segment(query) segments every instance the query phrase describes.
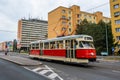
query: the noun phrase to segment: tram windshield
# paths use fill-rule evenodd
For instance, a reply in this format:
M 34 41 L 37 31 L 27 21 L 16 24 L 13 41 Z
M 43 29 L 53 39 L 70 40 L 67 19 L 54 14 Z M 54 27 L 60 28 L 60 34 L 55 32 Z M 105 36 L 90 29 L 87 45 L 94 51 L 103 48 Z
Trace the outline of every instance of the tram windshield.
M 82 48 L 94 48 L 93 42 L 83 41 L 79 41 L 79 47 Z

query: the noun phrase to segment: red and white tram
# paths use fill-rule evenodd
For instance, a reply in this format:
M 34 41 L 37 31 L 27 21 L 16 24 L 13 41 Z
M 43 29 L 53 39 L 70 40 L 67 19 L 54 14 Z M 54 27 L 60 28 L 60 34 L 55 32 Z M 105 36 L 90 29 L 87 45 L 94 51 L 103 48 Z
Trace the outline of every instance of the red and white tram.
M 31 41 L 30 48 L 30 57 L 35 58 L 48 59 L 52 60 L 56 60 L 68 62 L 84 63 L 85 63 L 96 61 L 96 51 L 93 44 L 93 38 L 91 36 L 87 35 L 70 35 L 72 36 L 68 36 L 56 38 L 45 40 L 40 40 L 32 42 Z

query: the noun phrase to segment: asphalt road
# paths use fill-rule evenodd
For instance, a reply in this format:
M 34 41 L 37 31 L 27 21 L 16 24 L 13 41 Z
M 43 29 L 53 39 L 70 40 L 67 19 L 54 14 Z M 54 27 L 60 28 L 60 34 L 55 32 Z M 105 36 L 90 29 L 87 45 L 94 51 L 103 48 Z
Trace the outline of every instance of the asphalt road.
M 53 74 L 57 74 L 58 76 L 64 80 L 120 80 L 120 62 L 108 61 L 101 61 L 98 63 L 91 63 L 88 65 L 68 64 L 70 63 L 57 62 L 40 60 L 43 64 L 48 66 L 51 70 L 54 70 L 51 72 L 49 72 L 45 75 L 49 76 L 48 75 L 48 73 L 51 75 Z M 30 72 L 36 70 L 37 73 L 45 73 L 47 71 L 44 66 L 24 66 L 25 67 L 31 70 L 29 71 L 20 66 L 15 65 L 6 61 L 0 60 L 0 80 L 39 80 L 37 79 L 42 80 L 46 80 L 46 79 L 42 77 L 42 76 L 38 74 L 38 75 L 32 72 Z M 24 56 L 18 55 L 22 57 L 29 58 L 25 56 Z M 56 75 L 54 76 L 50 76 L 53 77 L 57 76 Z M 55 80 L 59 80 L 61 79 L 57 79 Z M 36 69 L 41 69 L 39 70 Z M 11 55 L 10 53 L 9 55 Z M 41 68 L 43 67 L 43 69 Z
M 92 63 L 88 65 L 85 65 L 71 64 L 59 62 L 51 62 L 43 61 L 42 60 L 43 64 L 49 65 L 48 66 L 61 76 L 64 80 L 120 80 L 120 62 L 104 62 L 96 63 Z
M 1 59 L 0 60 L 0 80 L 50 80 L 42 76 L 32 72 L 23 68 L 24 67 L 19 66 L 7 61 L 5 61 Z

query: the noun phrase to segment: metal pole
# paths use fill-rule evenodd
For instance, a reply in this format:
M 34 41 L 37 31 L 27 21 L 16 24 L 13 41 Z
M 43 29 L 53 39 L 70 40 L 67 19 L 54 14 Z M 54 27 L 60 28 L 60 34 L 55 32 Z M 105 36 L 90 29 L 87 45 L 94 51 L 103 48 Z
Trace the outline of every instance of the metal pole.
M 106 44 L 107 54 L 108 52 L 108 38 L 107 34 L 108 30 L 107 32 L 107 27 L 105 23 L 106 33 Z

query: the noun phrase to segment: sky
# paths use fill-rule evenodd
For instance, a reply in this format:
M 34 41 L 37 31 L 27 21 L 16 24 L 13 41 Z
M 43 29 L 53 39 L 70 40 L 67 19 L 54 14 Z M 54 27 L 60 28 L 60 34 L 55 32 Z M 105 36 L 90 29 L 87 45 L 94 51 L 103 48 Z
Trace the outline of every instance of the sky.
M 14 39 L 17 39 L 18 20 L 22 19 L 20 18 L 24 18 L 28 19 L 29 17 L 32 18 L 36 18 L 44 20 L 48 20 L 48 12 L 49 12 L 54 9 L 60 6 L 69 7 L 73 5 L 77 5 L 80 6 L 81 11 L 85 11 L 88 12 L 93 13 L 97 11 L 99 11 L 103 12 L 103 15 L 107 17 L 110 17 L 110 13 L 109 0 L 0 0 L 0 42 L 6 41 L 10 41 Z

